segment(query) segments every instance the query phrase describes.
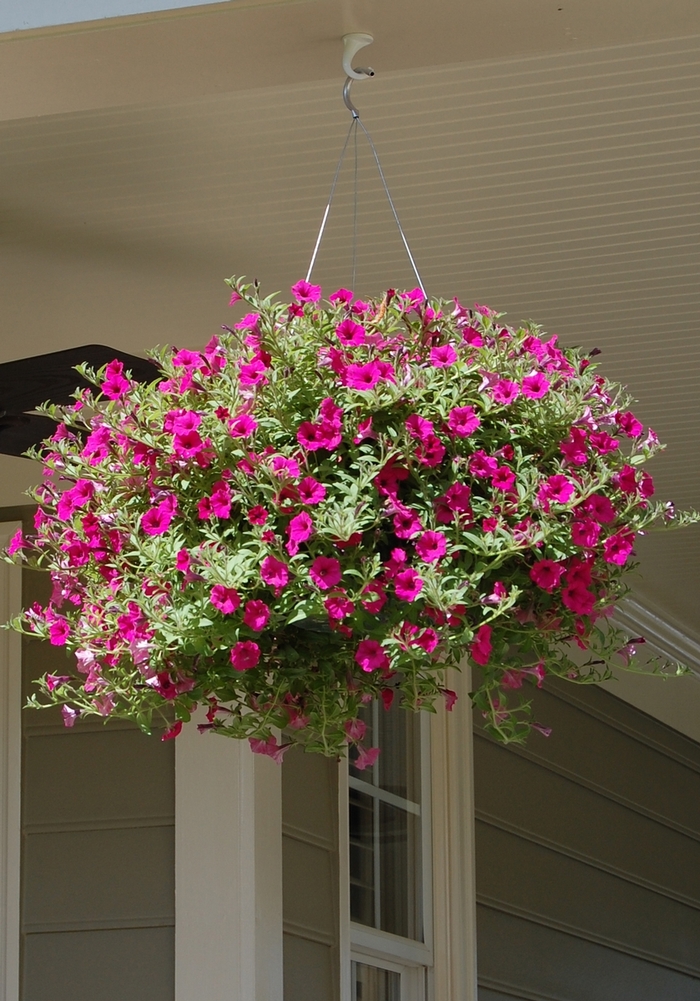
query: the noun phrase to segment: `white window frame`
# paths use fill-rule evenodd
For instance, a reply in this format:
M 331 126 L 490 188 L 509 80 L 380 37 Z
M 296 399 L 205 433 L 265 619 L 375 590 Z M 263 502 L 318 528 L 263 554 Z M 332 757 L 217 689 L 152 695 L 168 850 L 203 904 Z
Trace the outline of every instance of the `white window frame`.
M 20 969 L 20 869 L 21 847 L 21 635 L 9 630 L 1 630 L 0 635 L 0 1001 L 19 1001 Z M 0 566 L 0 622 L 4 623 L 21 611 L 22 599 L 22 569 L 3 562 Z M 0 548 L 6 547 L 13 535 L 21 526 L 19 522 L 0 522 Z
M 474 861 L 474 818 L 472 737 L 469 668 L 449 674 L 448 685 L 458 693 L 458 702 L 450 714 L 440 705 L 436 714 L 422 713 L 421 732 L 422 755 L 421 770 L 424 919 L 424 943 L 416 942 L 350 921 L 349 840 L 348 805 L 351 782 L 347 762 L 341 763 L 339 775 L 341 948 L 341 1001 L 352 1001 L 351 961 L 368 963 L 401 973 L 401 1001 L 476 1001 L 476 919 Z

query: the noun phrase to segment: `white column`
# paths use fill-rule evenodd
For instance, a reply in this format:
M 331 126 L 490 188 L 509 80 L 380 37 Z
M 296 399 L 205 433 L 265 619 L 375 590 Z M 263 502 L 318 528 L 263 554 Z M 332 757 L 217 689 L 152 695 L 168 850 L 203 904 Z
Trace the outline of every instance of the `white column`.
M 248 743 L 209 733 L 199 734 L 194 722 L 186 725 L 176 740 L 176 806 L 175 817 L 176 867 L 175 1001 L 283 1001 L 282 958 L 282 889 L 281 768 L 268 758 L 251 753 Z
M 472 708 L 468 693 L 470 689 L 470 670 L 466 665 L 461 672 L 449 672 L 447 685 L 457 693 L 459 699 L 450 713 L 441 705 L 432 720 L 431 749 L 433 840 L 433 928 L 434 960 L 432 994 L 435 1001 L 476 1001 L 476 894 L 475 885 Z
M 20 965 L 20 857 L 21 815 L 20 792 L 21 760 L 21 636 L 3 629 L 0 633 L 0 1001 L 18 1001 Z M 4 623 L 21 611 L 21 568 L 0 562 L 0 622 Z M 0 528 L 0 548 L 5 548 L 20 524 L 1 523 Z

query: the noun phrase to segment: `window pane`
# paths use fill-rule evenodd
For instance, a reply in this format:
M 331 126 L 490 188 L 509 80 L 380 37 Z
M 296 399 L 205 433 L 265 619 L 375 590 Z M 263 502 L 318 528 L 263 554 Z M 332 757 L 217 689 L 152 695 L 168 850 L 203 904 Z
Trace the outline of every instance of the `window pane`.
M 420 715 L 400 708 L 397 699 L 389 711 L 379 709 L 377 743 L 382 750 L 378 760 L 378 786 L 402 798 L 415 803 L 420 803 Z
M 420 864 L 420 817 L 380 801 L 379 806 L 380 850 L 380 918 L 379 927 L 383 930 L 407 938 L 422 941 L 423 935 L 422 922 Z
M 351 789 L 349 807 L 350 896 L 351 919 L 374 928 L 375 924 L 375 888 L 374 869 L 375 863 L 374 840 L 374 802 L 372 797 Z
M 352 975 L 353 987 L 352 1001 L 400 1001 L 400 973 L 372 966 L 362 963 L 354 962 Z

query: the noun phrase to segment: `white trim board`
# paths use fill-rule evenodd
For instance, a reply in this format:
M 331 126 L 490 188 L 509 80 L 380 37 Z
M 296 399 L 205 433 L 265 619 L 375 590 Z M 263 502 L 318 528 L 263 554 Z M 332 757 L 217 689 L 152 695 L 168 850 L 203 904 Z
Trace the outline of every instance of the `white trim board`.
M 0 633 L 0 1001 L 18 1001 L 20 976 L 20 896 L 21 790 L 21 638 L 19 634 L 3 629 Z M 21 611 L 21 568 L 0 562 L 0 621 L 4 622 Z M 0 523 L 0 547 L 4 548 L 16 530 L 20 527 L 20 523 Z
M 700 643 L 639 602 L 626 598 L 615 612 L 614 623 L 634 636 L 645 636 L 649 656 L 659 653 L 690 668 L 691 674 L 681 677 L 660 677 L 646 676 L 621 669 L 615 672 L 615 679 L 601 686 L 611 693 L 695 741 L 700 742 Z M 638 656 L 644 661 L 645 647 L 639 647 Z

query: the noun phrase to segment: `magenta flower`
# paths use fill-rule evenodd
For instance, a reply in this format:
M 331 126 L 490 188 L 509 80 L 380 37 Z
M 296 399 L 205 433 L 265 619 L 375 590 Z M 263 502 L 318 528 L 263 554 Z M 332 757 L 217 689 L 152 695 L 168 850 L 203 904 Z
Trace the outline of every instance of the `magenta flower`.
M 305 280 L 300 280 L 291 288 L 291 292 L 300 304 L 313 303 L 318 302 L 321 298 L 322 291 L 321 286 L 311 284 Z
M 655 490 L 653 478 L 646 472 L 642 470 L 638 487 L 639 491 L 642 496 L 647 498 L 653 496 Z
M 230 488 L 226 482 L 222 480 L 214 484 L 210 500 L 210 506 L 212 514 L 217 517 L 224 519 L 229 518 L 232 504 L 232 496 Z
M 469 462 L 469 471 L 473 477 L 484 478 L 489 477 L 495 472 L 498 467 L 498 460 L 494 457 L 489 456 L 482 450 L 476 450 L 471 456 Z
M 643 425 L 635 416 L 631 411 L 616 414 L 616 422 L 619 429 L 629 438 L 635 438 L 640 436 L 643 432 Z
M 18 551 L 25 547 L 26 543 L 24 542 L 22 529 L 20 527 L 14 534 L 7 547 L 7 551 L 8 555 L 12 556 Z
M 329 594 L 324 600 L 324 606 L 331 620 L 339 621 L 347 617 L 353 613 L 355 608 L 354 604 L 347 596 L 346 591 L 340 590 Z
M 412 639 L 412 644 L 421 647 L 427 653 L 432 653 L 438 645 L 439 639 L 438 635 L 432 627 L 427 627 L 420 632 L 417 636 Z
M 369 673 L 379 670 L 386 670 L 389 666 L 389 660 L 381 645 L 378 641 L 371 639 L 364 639 L 359 644 L 354 658 L 363 671 Z
M 399 510 L 393 517 L 394 532 L 399 539 L 409 539 L 415 536 L 423 530 L 422 524 L 417 514 L 411 510 L 407 508 Z
M 115 400 L 119 399 L 125 395 L 131 388 L 131 382 L 123 376 L 123 363 L 117 360 L 114 360 L 106 366 L 105 373 L 105 378 L 101 386 L 101 391 L 108 399 Z
M 66 676 L 58 676 L 47 674 L 45 678 L 46 686 L 49 692 L 53 692 L 57 687 L 71 681 L 70 677 Z
M 447 541 L 445 537 L 442 533 L 433 531 L 425 531 L 415 545 L 416 551 L 420 558 L 425 562 L 435 562 L 440 559 L 445 555 L 447 548 Z
M 414 601 L 420 593 L 423 587 L 423 581 L 418 574 L 413 568 L 408 568 L 396 574 L 394 580 L 395 592 L 397 597 L 402 600 L 409 601 Z
M 353 295 L 352 291 L 344 288 L 340 288 L 329 296 L 329 302 L 333 305 L 349 305 L 352 301 Z
M 313 522 L 310 516 L 307 512 L 302 512 L 291 519 L 287 527 L 287 533 L 289 537 L 286 548 L 290 555 L 294 555 L 298 552 L 300 543 L 309 539 L 313 533 Z
M 191 429 L 175 435 L 173 442 L 173 450 L 178 457 L 187 458 L 191 458 L 203 449 L 203 442 L 197 430 Z
M 477 631 L 474 639 L 470 647 L 470 656 L 476 663 L 482 666 L 488 664 L 492 651 L 492 644 L 491 640 L 492 632 L 492 627 L 488 625 L 481 625 Z
M 235 289 L 231 294 L 229 302 L 229 306 L 234 306 L 238 302 L 242 300 L 242 297 Z
M 170 410 L 166 415 L 163 422 L 163 430 L 168 433 L 181 435 L 191 431 L 197 430 L 201 424 L 202 418 L 200 414 L 195 411 L 181 410 Z
M 481 424 L 480 418 L 476 415 L 472 406 L 452 408 L 448 418 L 448 429 L 455 435 L 459 437 L 466 437 L 472 434 Z
M 583 503 L 582 508 L 592 519 L 600 524 L 606 524 L 615 520 L 616 516 L 616 511 L 611 501 L 607 497 L 597 494 L 592 495 Z
M 248 437 L 254 433 L 258 426 L 257 421 L 248 414 L 241 414 L 229 421 L 229 430 L 232 437 L 241 438 Z
M 587 431 L 572 426 L 569 437 L 560 443 L 560 450 L 567 461 L 573 465 L 584 465 L 588 459 L 586 448 Z
M 504 492 L 511 491 L 516 481 L 515 473 L 507 466 L 498 466 L 491 476 L 491 483 L 494 490 L 498 490 Z
M 319 413 L 323 422 L 330 425 L 335 429 L 340 429 L 342 426 L 343 410 L 335 402 L 331 397 L 327 397 L 322 400 L 319 409 Z
M 324 448 L 330 451 L 336 448 L 342 440 L 342 434 L 338 427 L 328 422 L 314 423 L 308 422 L 302 422 L 297 432 L 297 442 L 308 451 L 314 451 Z
M 172 362 L 175 367 L 192 368 L 197 368 L 203 364 L 203 358 L 198 352 L 194 352 L 188 349 L 180 349 L 173 357 Z
M 372 390 L 382 378 L 382 372 L 377 362 L 373 361 L 365 364 L 352 364 L 348 365 L 345 375 L 345 383 L 351 389 L 362 391 Z
M 585 519 L 572 522 L 571 531 L 572 540 L 575 545 L 587 548 L 592 548 L 597 544 L 601 529 L 601 525 L 591 519 Z
M 342 577 L 342 572 L 340 563 L 337 559 L 330 557 L 319 556 L 313 562 L 310 568 L 310 577 L 319 589 L 326 590 L 336 586 L 340 581 Z
M 481 347 L 484 343 L 481 333 L 475 328 L 469 325 L 462 328 L 463 343 L 465 343 L 473 347 Z
M 251 361 L 240 365 L 239 374 L 239 380 L 241 385 L 246 387 L 259 385 L 267 381 L 266 370 L 266 366 L 260 358 L 255 358 Z
M 260 658 L 260 647 L 253 641 L 247 640 L 237 642 L 230 653 L 230 661 L 234 670 L 242 672 L 256 667 Z
M 570 584 L 565 587 L 562 592 L 562 601 L 565 606 L 578 615 L 589 615 L 595 606 L 596 596 L 581 584 Z
M 613 482 L 623 493 L 632 494 L 636 492 L 637 488 L 637 476 L 636 472 L 632 466 L 627 464 L 613 477 Z
M 271 556 L 266 556 L 261 563 L 260 571 L 261 579 L 267 584 L 279 590 L 285 587 L 289 580 L 289 571 L 288 566 L 284 563 Z
M 296 460 L 279 455 L 274 455 L 271 460 L 271 467 L 273 472 L 281 478 L 298 478 L 300 475 L 300 468 L 299 464 Z
M 210 603 L 225 615 L 233 614 L 240 607 L 240 597 L 236 589 L 227 587 L 221 584 L 217 584 L 212 587 L 210 594 Z
M 455 348 L 450 344 L 433 347 L 430 353 L 430 362 L 433 367 L 449 367 L 457 361 L 457 353 Z
M 376 438 L 376 436 L 372 430 L 372 416 L 362 420 L 358 424 L 357 433 L 353 440 L 354 444 L 359 444 L 364 440 L 368 438 Z
M 251 525 L 264 525 L 269 517 L 269 513 L 263 506 L 257 505 L 247 511 L 247 518 Z
M 326 487 L 314 478 L 310 476 L 303 478 L 297 486 L 297 490 L 300 502 L 307 505 L 316 505 L 322 502 L 326 496 Z
M 549 559 L 542 559 L 535 563 L 531 569 L 529 574 L 530 578 L 537 586 L 546 591 L 551 593 L 559 586 L 561 579 L 565 572 L 565 567 Z
M 611 453 L 619 448 L 619 442 L 606 432 L 600 431 L 598 432 L 592 432 L 589 436 L 589 441 L 591 445 L 599 454 L 604 455 Z
M 68 728 L 72 728 L 80 714 L 80 711 L 64 704 L 61 708 L 62 717 L 63 717 L 64 726 Z
M 502 379 L 495 384 L 491 390 L 491 394 L 492 398 L 497 404 L 506 405 L 512 404 L 516 400 L 520 394 L 520 390 L 517 384 L 507 379 Z
M 546 482 L 539 487 L 537 494 L 538 499 L 543 506 L 548 507 L 549 502 L 553 502 L 561 504 L 565 504 L 569 502 L 575 493 L 575 486 L 568 478 L 561 474 L 555 474 L 547 478 Z
M 48 625 L 49 637 L 51 645 L 57 646 L 61 646 L 65 645 L 70 634 L 71 630 L 68 620 L 57 615 Z
M 143 514 L 140 521 L 141 527 L 146 534 L 153 536 L 164 534 L 168 529 L 174 516 L 174 511 L 171 504 L 162 502 L 158 505 L 151 508 Z
M 354 347 L 362 345 L 365 341 L 366 332 L 364 327 L 348 317 L 341 322 L 336 328 L 336 334 L 341 342 L 347 347 Z
M 421 441 L 416 448 L 415 455 L 419 462 L 424 465 L 431 468 L 437 467 L 442 461 L 445 455 L 446 451 L 445 447 L 437 436 L 433 434 L 429 434 L 426 438 Z
M 535 372 L 522 380 L 521 389 L 523 395 L 532 399 L 539 399 L 545 396 L 550 388 L 550 381 L 540 372 Z
M 405 424 L 406 428 L 411 436 L 423 441 L 431 437 L 435 437 L 434 426 L 432 421 L 424 418 L 417 414 L 413 414 L 407 418 Z
M 604 552 L 604 557 L 607 562 L 618 565 L 624 565 L 633 550 L 635 536 L 633 532 L 629 531 L 621 531 L 612 536 L 608 537 L 604 542 L 603 546 Z
M 259 632 L 263 630 L 267 625 L 270 617 L 270 607 L 264 602 L 257 599 L 251 599 L 246 604 L 243 618 L 244 624 L 254 631 Z
M 176 570 L 185 574 L 189 573 L 191 562 L 189 551 L 186 549 L 180 549 L 176 556 Z
M 344 728 L 348 739 L 353 742 L 359 742 L 364 738 L 366 731 L 366 726 L 365 722 L 359 719 L 354 719 L 345 721 Z
M 364 608 L 372 614 L 378 613 L 385 606 L 387 599 L 384 587 L 381 583 L 375 581 L 369 583 L 364 587 L 360 597 L 361 602 Z
M 278 765 L 282 764 L 285 753 L 292 745 L 289 743 L 282 745 L 278 745 L 275 735 L 271 735 L 267 740 L 256 738 L 249 738 L 249 745 L 253 753 L 260 754 L 269 757 Z
M 453 511 L 460 512 L 470 511 L 470 506 L 471 490 L 469 486 L 458 482 L 454 482 L 441 498 L 449 509 Z

